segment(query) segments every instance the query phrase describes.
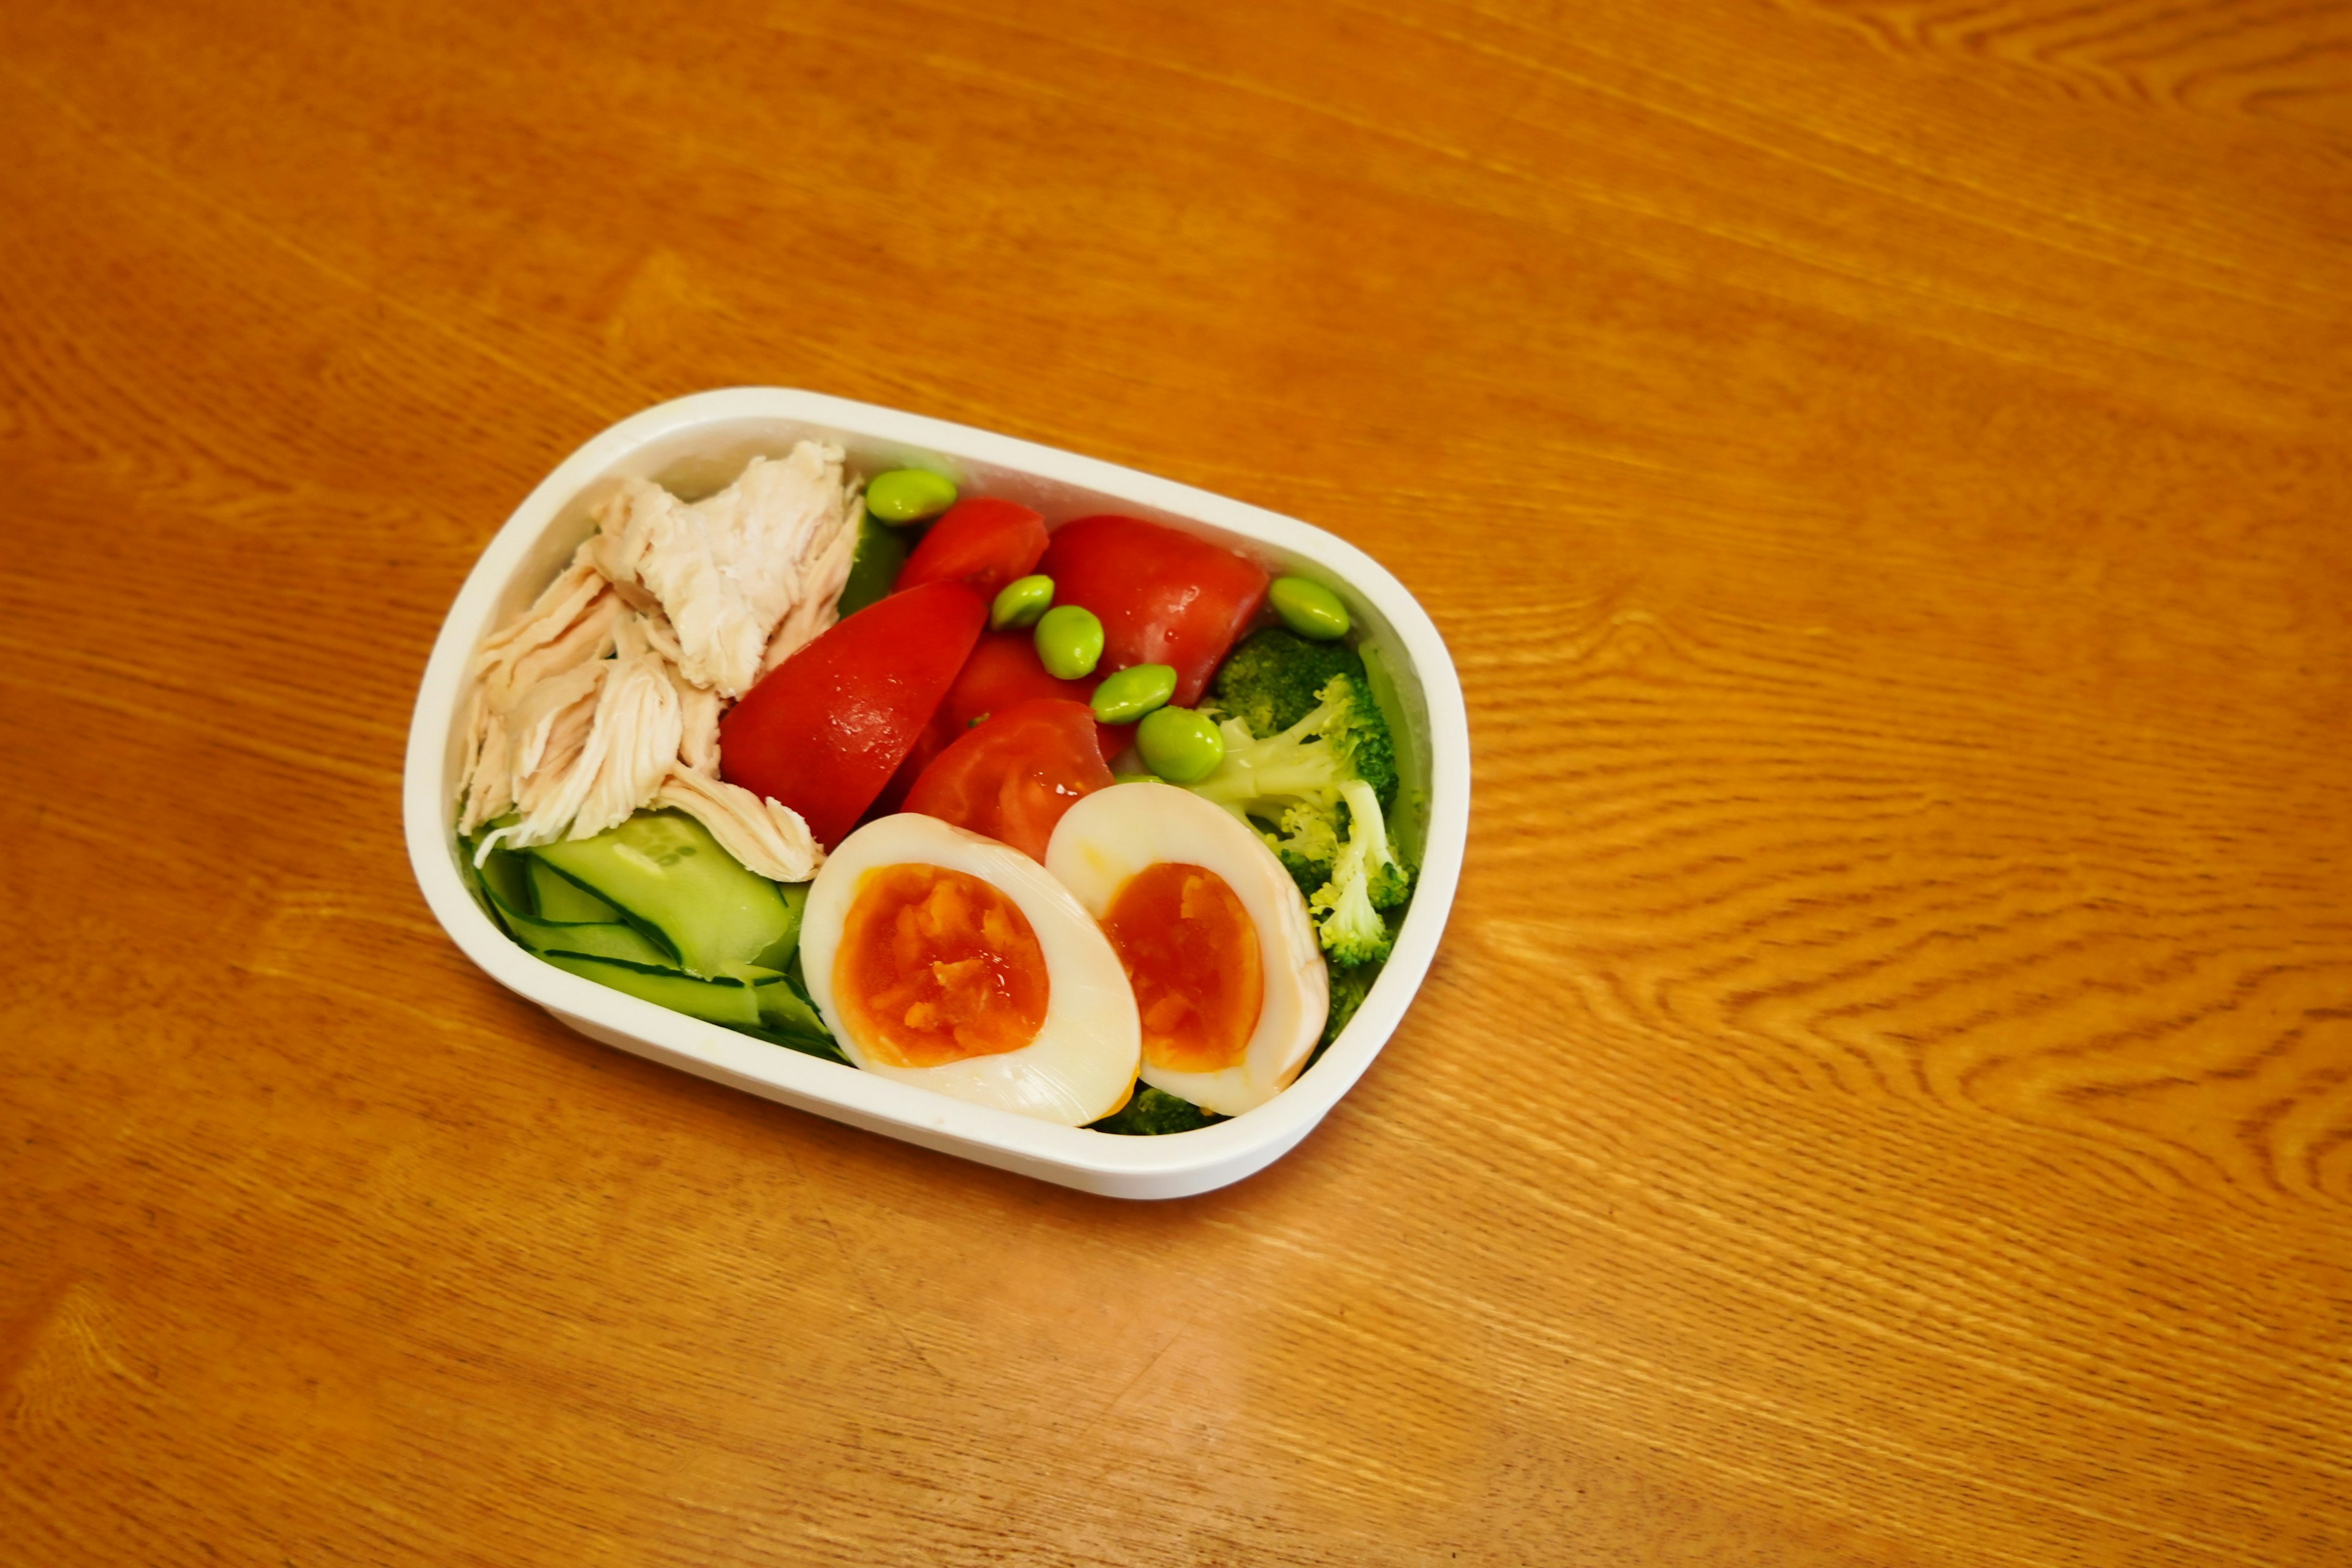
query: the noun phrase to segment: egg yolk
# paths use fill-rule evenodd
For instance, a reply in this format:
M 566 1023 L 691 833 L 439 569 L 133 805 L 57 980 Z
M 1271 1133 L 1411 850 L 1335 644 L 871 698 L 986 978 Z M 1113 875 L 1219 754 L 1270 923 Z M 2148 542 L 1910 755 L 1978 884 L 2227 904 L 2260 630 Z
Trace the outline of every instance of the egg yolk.
M 1023 1048 L 1036 1037 L 1046 1013 L 1050 981 L 1035 931 L 1019 908 L 997 888 L 967 873 L 931 865 L 904 864 L 878 868 L 866 875 L 850 907 L 835 963 L 835 991 L 848 1027 L 862 1048 L 890 1067 L 928 1068 Z
M 1209 1072 L 1228 1068 L 1241 1060 L 1263 1007 L 1265 984 L 1258 936 L 1248 910 L 1223 879 L 1200 866 L 1163 861 L 1129 878 L 1113 898 L 1101 923 L 1130 979 L 1140 1016 L 1144 1056 L 1151 1064 L 1175 1072 Z

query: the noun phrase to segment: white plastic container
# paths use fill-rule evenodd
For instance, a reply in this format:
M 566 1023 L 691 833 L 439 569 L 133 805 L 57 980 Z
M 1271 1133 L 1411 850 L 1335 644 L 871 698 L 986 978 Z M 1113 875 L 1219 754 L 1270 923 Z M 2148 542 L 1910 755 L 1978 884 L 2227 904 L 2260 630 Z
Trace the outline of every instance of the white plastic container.
M 1466 721 L 1455 669 L 1433 624 L 1407 591 L 1376 562 L 1331 534 L 1287 517 L 1118 466 L 966 426 L 803 391 L 744 387 L 681 397 L 624 420 L 583 445 L 532 491 L 484 551 L 446 616 L 424 678 L 412 723 L 404 786 L 409 856 L 429 907 L 461 950 L 488 974 L 584 1035 L 642 1056 L 854 1126 L 1072 1187 L 1120 1197 L 1166 1198 L 1208 1191 L 1256 1172 L 1295 1146 L 1366 1070 L 1401 1019 L 1430 965 L 1455 890 L 1466 830 L 1470 775 Z M 1421 878 L 1391 959 L 1349 1027 L 1292 1087 L 1263 1107 L 1205 1129 L 1159 1137 L 1118 1136 L 1057 1126 L 955 1100 L 779 1047 L 639 1000 L 554 968 L 510 941 L 475 900 L 458 868 L 454 833 L 457 775 L 473 649 L 535 596 L 592 530 L 591 509 L 625 476 L 642 476 L 693 496 L 722 488 L 753 455 L 781 456 L 805 438 L 840 444 L 856 472 L 919 465 L 950 473 L 964 489 L 1032 505 L 1053 523 L 1109 510 L 1169 523 L 1335 585 L 1392 669 L 1414 744 L 1429 796 Z

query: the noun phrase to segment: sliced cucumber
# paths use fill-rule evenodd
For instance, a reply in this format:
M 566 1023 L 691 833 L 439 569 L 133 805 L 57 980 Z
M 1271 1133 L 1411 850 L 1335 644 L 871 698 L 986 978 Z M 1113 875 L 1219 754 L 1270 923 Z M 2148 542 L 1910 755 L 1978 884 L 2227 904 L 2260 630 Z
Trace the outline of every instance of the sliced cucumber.
M 832 1036 L 814 1006 L 795 994 L 787 984 L 779 981 L 761 984 L 756 987 L 762 1022 L 770 1028 L 782 1032 L 805 1036 L 830 1042 Z
M 783 974 L 751 964 L 732 964 L 727 976 L 704 981 L 666 969 L 583 953 L 552 952 L 541 954 L 547 962 L 568 972 L 689 1016 L 719 1024 L 770 1043 L 836 1062 L 847 1063 L 812 1007 L 796 994 Z M 602 929 L 592 925 L 567 928 L 576 932 Z
M 837 615 L 844 618 L 887 595 L 910 552 L 911 535 L 921 531 L 888 526 L 862 510 L 851 569 L 836 605 Z
M 812 1004 L 801 995 L 783 973 L 767 967 L 748 964 L 730 965 L 725 973 L 755 987 L 762 1024 L 772 1030 L 811 1036 L 829 1041 L 832 1036 Z
M 543 955 L 553 952 L 628 962 L 650 969 L 679 973 L 673 958 L 638 930 L 624 922 L 555 923 L 516 915 L 509 911 L 505 915 L 510 932 L 522 944 Z
M 530 847 L 527 853 L 609 903 L 668 943 L 688 973 L 714 977 L 729 964 L 758 961 L 777 968 L 796 944 L 800 910 L 807 890 L 799 887 L 796 898 L 733 860 L 699 823 L 677 812 L 638 813 L 619 826 L 590 838 Z
M 479 885 L 493 913 L 515 941 L 542 955 L 551 951 L 630 962 L 653 968 L 677 970 L 676 959 L 646 934 L 621 921 L 617 911 L 516 852 L 494 848 L 478 874 Z M 548 905 L 529 896 L 533 885 L 542 880 L 567 888 L 579 901 L 567 907 L 607 910 L 604 919 L 572 921 L 546 918 L 533 912 L 534 905 L 542 910 Z
M 457 840 L 461 873 L 478 899 L 488 906 L 493 919 L 506 925 L 510 910 L 529 916 L 535 909 L 530 895 L 526 858 L 510 851 L 495 848 L 479 867 L 475 864 L 479 840 L 461 837 Z
M 819 1015 L 793 977 L 782 976 L 757 982 L 754 987 L 761 1016 L 761 1026 L 752 1032 L 763 1039 L 847 1065 L 847 1060 Z
M 554 966 L 622 992 L 692 1016 L 739 1028 L 757 1028 L 761 1022 L 755 988 L 736 979 L 701 980 L 679 973 L 604 958 L 551 952 L 541 955 Z
M 545 861 L 524 856 L 530 869 L 530 884 L 535 912 L 543 920 L 562 923 L 608 923 L 621 921 L 621 912 L 605 900 L 562 875 Z
M 754 963 L 773 970 L 782 971 L 797 954 L 798 939 L 810 889 L 809 883 L 774 884 L 787 907 L 789 923 L 786 931 L 754 958 Z
M 805 1034 L 761 1026 L 737 1026 L 737 1031 L 766 1042 L 846 1066 L 851 1065 L 829 1037 L 822 1038 Z

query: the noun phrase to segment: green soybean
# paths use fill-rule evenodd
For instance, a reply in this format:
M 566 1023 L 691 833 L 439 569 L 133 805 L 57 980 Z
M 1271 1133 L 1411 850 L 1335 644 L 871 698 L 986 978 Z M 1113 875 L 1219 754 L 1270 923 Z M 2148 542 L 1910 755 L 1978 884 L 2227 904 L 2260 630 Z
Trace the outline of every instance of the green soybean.
M 1161 664 L 1141 664 L 1113 673 L 1097 685 L 1090 696 L 1090 706 L 1097 721 L 1106 724 L 1122 724 L 1135 721 L 1169 702 L 1175 689 L 1176 673 L 1173 667 Z
M 1164 784 L 1168 782 L 1157 774 L 1149 773 L 1114 773 L 1113 777 L 1115 784 Z
M 1351 620 L 1346 606 L 1329 588 L 1304 577 L 1286 576 L 1276 579 L 1268 588 L 1268 599 L 1282 622 L 1296 634 L 1313 640 L 1328 641 L 1341 637 L 1350 629 Z
M 1093 613 L 1078 605 L 1057 605 L 1046 610 L 1037 622 L 1034 635 L 1034 647 L 1046 670 L 1058 679 L 1078 679 L 1093 674 L 1104 647 L 1104 627 Z
M 1034 574 L 1017 579 L 1006 584 L 995 596 L 990 611 L 989 625 L 994 630 L 1026 627 L 1035 625 L 1052 605 L 1055 590 L 1054 580 L 1044 574 Z
M 1187 784 L 1199 782 L 1216 770 L 1224 756 L 1223 738 L 1215 724 L 1194 710 L 1163 706 L 1146 715 L 1136 731 L 1135 745 L 1139 757 L 1150 770 L 1171 783 Z
M 869 511 L 888 523 L 903 525 L 933 518 L 955 503 L 958 492 L 955 484 L 944 476 L 927 470 L 908 468 L 887 471 L 875 476 L 868 483 L 865 499 Z

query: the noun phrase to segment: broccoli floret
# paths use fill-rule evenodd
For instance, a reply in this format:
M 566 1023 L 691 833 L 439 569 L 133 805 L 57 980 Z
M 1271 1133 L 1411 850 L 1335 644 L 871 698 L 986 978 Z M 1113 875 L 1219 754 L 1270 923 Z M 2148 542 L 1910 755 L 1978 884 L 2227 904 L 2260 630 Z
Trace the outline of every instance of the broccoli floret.
M 1317 706 L 1285 731 L 1260 741 L 1239 718 L 1227 718 L 1219 726 L 1226 742 L 1225 760 L 1193 791 L 1255 824 L 1306 895 L 1324 949 L 1337 963 L 1358 964 L 1385 959 L 1391 941 L 1380 911 L 1402 905 L 1410 895 L 1412 875 L 1396 855 L 1386 826 L 1380 790 L 1396 784 L 1391 739 L 1362 680 L 1338 674 L 1318 690 Z
M 1348 966 L 1332 963 L 1328 966 L 1329 984 L 1329 1005 L 1326 1024 L 1317 1048 L 1317 1053 L 1328 1047 L 1345 1028 L 1360 1008 L 1381 966 L 1374 964 Z
M 1356 1016 L 1382 966 L 1379 964 L 1339 965 L 1326 958 L 1328 1001 L 1326 1021 L 1318 1042 L 1300 1072 L 1311 1069 Z
M 1318 806 L 1301 805 L 1284 808 L 1277 830 L 1262 834 L 1303 894 L 1312 894 L 1328 879 L 1339 851 L 1339 839 L 1332 816 Z
M 1383 809 L 1394 804 L 1400 784 L 1391 735 L 1367 686 L 1358 686 L 1356 731 L 1352 749 L 1357 776 L 1370 785 L 1378 805 Z
M 1347 780 L 1339 787 L 1349 816 L 1348 837 L 1327 883 L 1308 899 L 1310 911 L 1318 917 L 1318 940 L 1334 963 L 1349 965 L 1381 962 L 1388 957 L 1392 940 L 1381 910 L 1402 904 L 1410 894 L 1411 875 L 1394 854 L 1377 798 L 1364 780 Z
M 1177 1096 L 1140 1083 L 1124 1108 L 1090 1126 L 1094 1131 L 1122 1135 L 1160 1135 L 1189 1131 L 1223 1120 Z
M 1254 633 L 1233 650 L 1216 673 L 1211 687 L 1211 706 L 1220 714 L 1238 719 L 1256 736 L 1273 736 L 1297 723 L 1318 705 L 1323 688 L 1336 676 L 1346 675 L 1361 686 L 1365 680 L 1365 667 L 1357 653 L 1341 643 L 1311 641 L 1284 628 L 1269 627 Z
M 1359 677 L 1335 675 L 1318 691 L 1316 705 L 1293 724 L 1264 738 L 1239 717 L 1227 717 L 1219 724 L 1227 750 L 1219 769 L 1192 789 L 1238 814 L 1279 822 L 1286 806 L 1307 804 L 1328 813 L 1339 802 L 1339 785 L 1348 779 L 1362 779 L 1383 803 L 1392 798 L 1397 783 L 1392 740 L 1365 683 Z

